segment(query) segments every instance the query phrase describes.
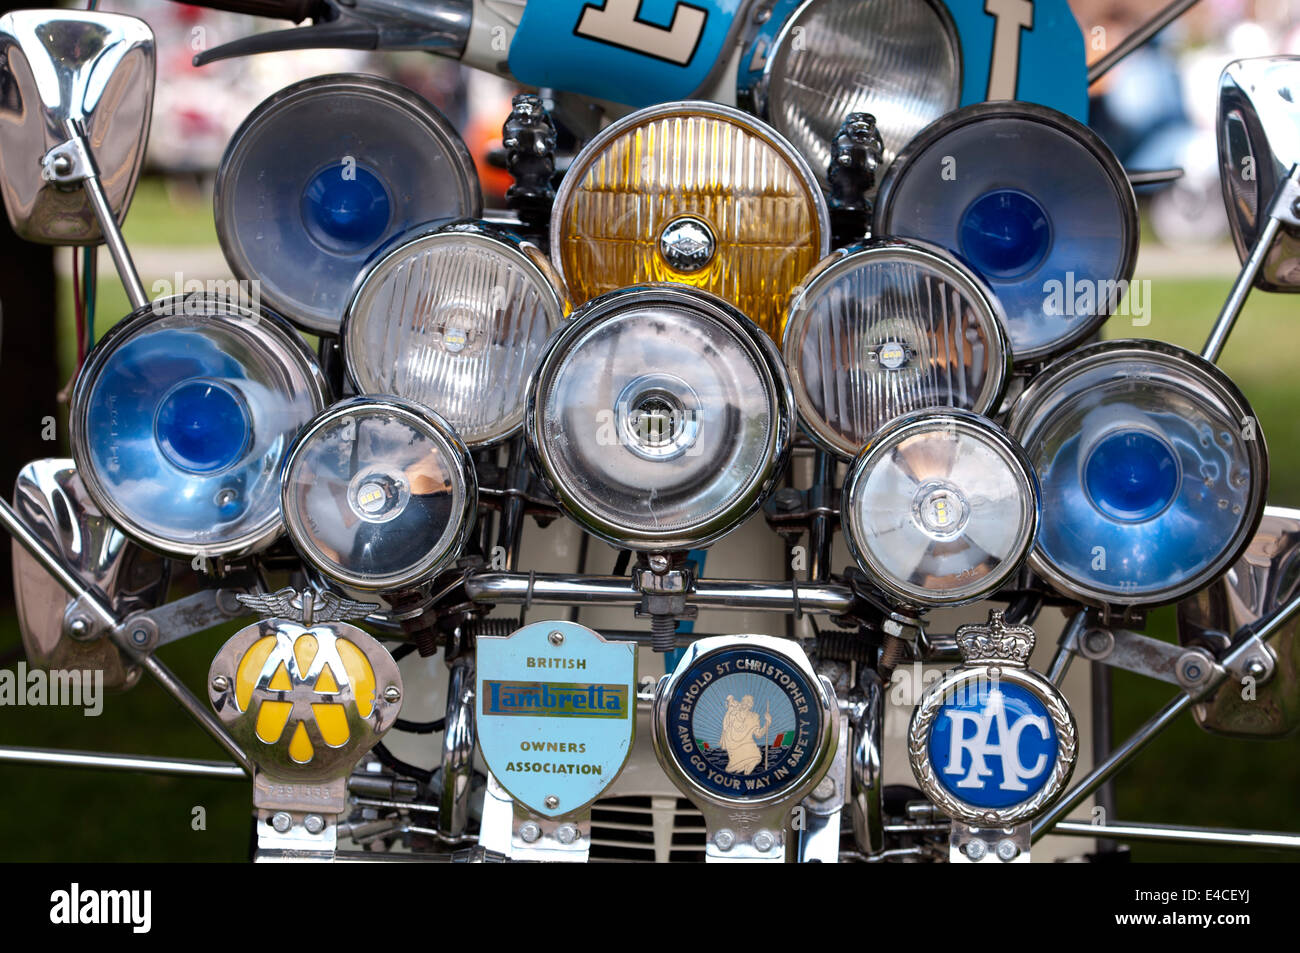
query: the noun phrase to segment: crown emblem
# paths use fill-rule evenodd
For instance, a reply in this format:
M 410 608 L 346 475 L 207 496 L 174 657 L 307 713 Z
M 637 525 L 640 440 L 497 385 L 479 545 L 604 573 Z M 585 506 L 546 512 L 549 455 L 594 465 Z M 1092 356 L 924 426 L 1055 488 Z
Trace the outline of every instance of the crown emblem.
M 965 663 L 997 662 L 1026 668 L 1035 644 L 1035 633 L 1032 626 L 1006 623 L 1001 611 L 991 611 L 988 622 L 961 625 L 956 629 L 955 638 Z

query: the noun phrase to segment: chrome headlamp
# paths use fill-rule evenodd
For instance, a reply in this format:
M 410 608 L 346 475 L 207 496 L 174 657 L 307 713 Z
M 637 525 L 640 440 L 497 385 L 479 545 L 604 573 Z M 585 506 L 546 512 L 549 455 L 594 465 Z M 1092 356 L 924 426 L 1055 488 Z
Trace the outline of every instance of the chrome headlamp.
M 367 261 L 391 239 L 430 221 L 479 216 L 482 200 L 472 160 L 456 129 L 430 103 L 396 83 L 373 76 L 342 74 L 310 78 L 281 90 L 256 107 L 233 136 L 215 177 L 214 206 L 217 231 L 226 259 L 237 278 L 258 283 L 265 302 L 304 329 L 336 334 L 354 281 Z
M 842 509 L 846 543 L 862 570 L 888 595 L 908 607 L 956 606 L 978 600 L 995 592 L 1020 568 L 1032 547 L 1039 521 L 1038 487 L 1028 460 L 1015 442 L 991 421 L 969 412 L 952 411 L 913 411 L 887 424 L 852 463 L 844 488 Z
M 988 281 L 1005 310 L 1013 358 L 1018 363 L 1048 359 L 1090 336 L 1125 297 L 1136 259 L 1139 227 L 1135 197 L 1122 166 L 1097 135 L 1070 117 L 1043 106 L 1019 102 L 990 102 L 964 107 L 932 123 L 907 145 L 881 183 L 875 210 L 874 234 L 918 238 L 957 252 Z
M 1264 224 L 1272 198 L 1300 157 L 1300 56 L 1280 56 L 1234 61 L 1225 68 L 1220 79 L 1217 131 L 1221 181 L 1233 238 L 1241 260 L 1245 262 Z M 1284 227 L 1267 255 L 1255 285 L 1265 291 L 1300 292 L 1300 238 L 1295 229 Z
M 278 473 L 282 457 L 299 430 L 326 405 L 326 385 L 313 353 L 293 329 L 268 311 L 256 312 L 218 297 L 197 294 L 161 299 L 134 312 L 108 332 L 90 354 L 76 381 L 70 412 L 71 442 L 78 473 L 98 507 L 129 535 L 150 548 L 178 557 L 236 556 L 268 546 L 281 532 Z
M 562 322 L 567 306 L 550 263 L 535 246 L 483 223 L 468 222 L 451 225 L 402 243 L 380 259 L 364 273 L 347 313 L 342 335 L 348 372 L 359 393 L 397 395 L 435 410 L 452 425 L 468 446 L 482 446 L 516 433 L 522 424 L 526 383 L 551 332 Z
M 825 186 L 831 156 L 830 145 L 846 116 L 864 111 L 875 116 L 884 144 L 883 168 L 927 124 L 959 106 L 962 82 L 961 48 L 956 29 L 946 5 L 935 0 L 780 0 L 742 52 L 737 95 L 792 142 Z
M 1128 606 L 1162 604 L 1196 591 L 1233 564 L 1250 540 L 1263 512 L 1267 482 L 1267 453 L 1264 439 L 1246 399 L 1222 372 L 1193 353 L 1171 345 L 1148 341 L 1108 341 L 1086 347 L 1052 364 L 1033 381 L 1014 406 L 1008 427 L 1022 444 L 1041 481 L 1045 520 L 1029 564 L 1061 593 L 1090 604 Z
M 782 136 L 762 122 L 733 108 L 701 102 L 662 104 L 635 112 L 605 128 L 575 157 L 558 192 L 551 220 L 551 256 L 578 305 L 612 290 L 647 282 L 674 282 L 712 292 L 731 303 L 776 339 L 793 287 L 829 250 L 829 215 L 822 190 L 807 163 Z
M 958 260 L 932 245 L 892 240 L 837 251 L 822 262 L 806 280 L 792 304 L 782 346 L 801 418 L 813 438 L 827 450 L 852 458 L 882 424 L 905 412 L 928 407 L 953 407 L 983 414 L 997 408 L 1012 362 L 1002 326 L 1002 309 L 983 281 Z
M 588 531 L 615 545 L 636 550 L 680 550 L 706 545 L 735 527 L 759 507 L 785 464 L 791 439 L 793 411 L 789 384 L 774 345 L 745 317 L 723 301 L 697 290 L 658 285 L 629 288 L 602 296 L 576 313 L 571 323 L 553 340 L 530 384 L 526 428 L 529 445 L 542 474 L 563 509 Z
M 477 484 L 473 464 L 463 443 L 443 418 L 414 403 L 387 397 L 351 399 L 332 406 L 313 421 L 298 438 L 286 460 L 282 477 L 282 505 L 289 537 L 302 556 L 327 579 L 347 589 L 365 592 L 394 592 L 417 588 L 459 557 L 477 516 Z

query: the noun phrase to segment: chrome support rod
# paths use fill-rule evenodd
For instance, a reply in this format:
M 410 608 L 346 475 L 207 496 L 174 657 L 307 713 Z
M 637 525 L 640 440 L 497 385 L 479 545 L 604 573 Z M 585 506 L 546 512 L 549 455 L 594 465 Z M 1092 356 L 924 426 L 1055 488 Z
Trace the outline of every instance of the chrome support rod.
M 251 776 L 253 764 L 216 717 L 162 662 L 152 655 L 139 655 L 121 630 L 121 620 L 96 590 L 86 585 L 66 564 L 60 556 L 51 550 L 31 530 L 7 502 L 0 498 L 0 524 L 87 611 L 93 614 L 111 638 L 129 658 L 135 659 Z
M 1265 221 L 1210 333 L 1201 356 L 1216 364 L 1269 252 L 1283 224 L 1300 222 L 1300 165 L 1296 165 L 1279 185 L 1276 193 L 1269 205 Z
M 1132 841 L 1142 841 L 1289 850 L 1300 850 L 1300 834 L 1220 828 L 1207 828 L 1117 821 L 1109 824 L 1097 824 L 1081 821 L 1060 821 L 1050 832 L 1059 835 Z
M 81 184 L 89 199 L 104 238 L 133 310 L 149 305 L 149 300 L 118 223 L 115 218 L 102 185 L 92 151 L 78 122 L 68 119 L 65 123 L 65 130 L 74 148 L 80 154 L 85 167 Z
M 1197 3 L 1199 0 L 1174 0 L 1144 23 L 1128 35 L 1118 46 L 1095 63 L 1088 70 L 1087 79 L 1090 86 L 1098 81 L 1112 68 Z
M 470 576 L 466 582 L 467 593 L 473 602 L 499 604 L 638 606 L 643 596 L 627 577 L 562 574 L 486 572 Z M 696 580 L 694 588 L 686 597 L 687 604 L 710 609 L 744 609 L 755 611 L 790 612 L 796 603 L 802 612 L 836 615 L 850 611 L 855 599 L 850 588 L 837 583 L 801 584 L 740 580 Z
M 1088 776 L 1078 783 L 1033 824 L 1032 839 L 1038 840 L 1129 762 L 1195 701 L 1185 690 L 1173 698 L 1124 742 L 1115 748 L 1104 762 L 1095 766 Z M 1197 698 L 1207 697 L 1231 676 L 1231 669 L 1255 648 L 1255 642 L 1246 636 L 1253 635 L 1259 642 L 1267 643 L 1300 612 L 1300 594 L 1297 594 L 1261 623 L 1245 627 L 1234 636 L 1234 647 L 1221 657 L 1214 675 L 1203 685 L 1197 688 Z
M 451 663 L 447 694 L 447 705 L 442 750 L 442 772 L 437 837 L 454 843 L 466 833 L 469 820 L 469 800 L 473 777 L 473 763 L 475 751 L 475 693 L 476 675 L 472 658 L 465 656 Z
M 247 780 L 247 774 L 240 765 L 228 762 L 100 753 L 80 751 L 0 746 L 0 763 L 10 763 L 56 767 L 102 769 L 174 776 L 210 778 L 229 780 Z

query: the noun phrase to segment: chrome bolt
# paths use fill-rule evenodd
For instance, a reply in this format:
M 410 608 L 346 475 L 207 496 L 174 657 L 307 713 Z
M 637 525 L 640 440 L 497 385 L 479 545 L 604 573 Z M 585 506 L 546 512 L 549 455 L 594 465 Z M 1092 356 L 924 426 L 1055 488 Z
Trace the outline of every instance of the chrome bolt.
M 982 839 L 977 838 L 970 841 L 965 845 L 964 850 L 968 858 L 973 862 L 979 862 L 987 855 L 988 849 L 987 843 Z
M 288 832 L 292 826 L 292 819 L 289 813 L 283 811 L 279 811 L 274 814 L 271 819 L 271 824 L 274 830 L 280 834 L 284 834 Z
M 1257 656 L 1253 656 L 1246 662 L 1245 671 L 1250 676 L 1258 679 L 1264 676 L 1267 672 L 1267 666 L 1263 660 Z
M 390 685 L 385 688 L 383 698 L 389 703 L 394 704 L 401 700 L 402 694 L 400 688 L 395 685 Z
M 544 802 L 546 808 L 552 810 L 558 807 L 560 801 L 558 797 L 554 795 L 549 795 L 545 797 Z
M 714 836 L 714 842 L 716 847 L 722 851 L 728 851 L 734 846 L 735 840 L 735 835 L 728 829 L 723 829 L 716 832 Z
M 132 631 L 130 636 L 132 641 L 137 645 L 143 645 L 147 643 L 149 639 L 149 634 L 147 630 L 143 628 L 137 628 Z
M 526 843 L 533 843 L 540 839 L 541 835 L 541 828 L 535 821 L 527 821 L 520 825 L 518 833 L 521 840 Z
M 818 784 L 812 793 L 813 799 L 819 801 L 827 801 L 834 797 L 836 792 L 836 786 L 834 781 L 831 777 L 826 777 Z
M 1114 638 L 1111 633 L 1103 629 L 1094 629 L 1086 631 L 1082 637 L 1083 647 L 1087 655 L 1095 657 L 1103 657 L 1109 654 L 1114 644 Z
M 652 554 L 648 560 L 649 566 L 652 572 L 659 575 L 667 572 L 670 567 L 670 562 L 668 556 L 661 554 Z
M 304 820 L 304 827 L 308 833 L 315 835 L 319 834 L 325 829 L 325 821 L 322 816 L 315 814 L 310 814 Z
M 84 639 L 89 634 L 90 628 L 88 621 L 84 618 L 78 617 L 72 620 L 69 624 L 69 631 L 72 638 L 78 640 Z
M 59 176 L 63 176 L 68 174 L 72 171 L 73 165 L 71 157 L 62 153 L 55 156 L 51 162 L 51 167 L 54 173 Z
M 761 853 L 765 853 L 771 850 L 776 844 L 776 837 L 772 832 L 765 830 L 760 830 L 753 835 L 752 842 L 753 847 Z
M 556 830 L 555 836 L 561 845 L 570 845 L 579 839 L 579 833 L 575 825 L 571 824 L 563 824 Z
M 1020 850 L 1014 841 L 1008 838 L 1004 838 L 997 843 L 995 850 L 997 857 L 1004 862 L 1011 862 L 1019 855 Z
M 227 677 L 223 675 L 216 675 L 212 680 L 211 684 L 214 691 L 222 693 L 226 692 L 229 688 L 229 681 Z
M 559 646 L 563 644 L 565 640 L 564 634 L 558 630 L 552 630 L 548 636 L 548 641 L 554 646 Z
M 1300 218 L 1300 198 L 1295 199 L 1293 202 L 1291 208 L 1292 214 Z

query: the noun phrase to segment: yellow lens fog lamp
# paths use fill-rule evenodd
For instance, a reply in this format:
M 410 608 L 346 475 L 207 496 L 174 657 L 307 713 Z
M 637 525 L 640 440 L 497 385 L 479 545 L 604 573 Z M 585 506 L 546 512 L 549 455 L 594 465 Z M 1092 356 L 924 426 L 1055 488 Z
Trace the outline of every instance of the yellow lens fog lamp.
M 394 723 L 400 710 L 402 683 L 397 663 L 379 642 L 344 619 L 364 617 L 376 607 L 329 594 L 283 589 L 273 594 L 238 597 L 248 607 L 270 616 L 239 631 L 216 654 L 209 672 L 209 697 L 215 712 L 254 766 L 254 804 L 259 810 L 259 848 L 332 850 L 335 842 L 334 820 L 346 807 L 346 781 L 359 761 Z
M 649 282 L 675 282 L 712 292 L 738 308 L 778 341 L 783 318 L 796 285 L 829 250 L 829 221 L 825 198 L 809 165 L 782 136 L 766 124 L 735 109 L 707 103 L 681 102 L 654 106 L 629 115 L 600 132 L 573 160 L 556 199 L 551 228 L 551 256 L 578 305 L 607 292 Z

